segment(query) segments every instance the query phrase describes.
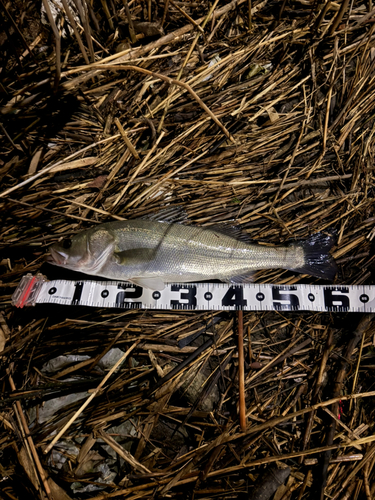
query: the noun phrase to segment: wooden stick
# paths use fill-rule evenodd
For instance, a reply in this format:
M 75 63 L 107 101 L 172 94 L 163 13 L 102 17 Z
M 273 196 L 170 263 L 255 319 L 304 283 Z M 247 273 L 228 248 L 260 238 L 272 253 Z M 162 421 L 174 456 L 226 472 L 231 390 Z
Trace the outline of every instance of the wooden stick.
M 238 367 L 239 389 L 239 413 L 240 427 L 243 432 L 247 431 L 246 430 L 246 414 L 245 391 L 244 361 L 243 335 L 243 311 L 239 309 L 238 314 Z

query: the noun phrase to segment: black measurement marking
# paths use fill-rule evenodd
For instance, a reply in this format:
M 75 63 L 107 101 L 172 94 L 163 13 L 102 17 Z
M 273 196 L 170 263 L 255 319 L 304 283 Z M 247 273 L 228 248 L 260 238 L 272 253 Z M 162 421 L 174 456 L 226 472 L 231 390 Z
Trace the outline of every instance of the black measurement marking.
M 171 292 L 180 292 L 180 299 L 171 299 L 170 304 L 172 309 L 195 309 L 197 304 L 196 296 L 197 290 L 195 285 L 171 285 Z
M 349 310 L 350 306 L 350 300 L 347 294 L 349 294 L 349 288 L 344 286 L 338 286 L 329 288 L 324 286 L 324 301 L 326 310 L 334 312 L 345 312 Z
M 56 293 L 57 289 L 54 287 L 53 287 L 48 290 L 49 295 L 52 295 Z
M 273 286 L 272 289 L 273 307 L 277 310 L 298 310 L 300 305 L 299 299 L 297 295 L 289 292 L 293 291 L 297 291 L 297 287 L 293 286 Z
M 143 288 L 129 283 L 119 283 L 117 289 L 125 290 L 117 293 L 115 302 L 117 307 L 125 309 L 133 309 L 142 307 L 142 301 L 133 301 L 141 297 L 143 293 Z
M 221 302 L 223 306 L 235 307 L 235 310 L 239 310 L 247 305 L 247 300 L 243 298 L 243 288 L 240 286 L 231 286 L 225 294 Z
M 157 300 L 160 299 L 161 295 L 162 294 L 158 291 L 154 291 L 152 295 L 153 299 Z
M 207 292 L 204 294 L 204 298 L 208 301 L 212 300 L 213 296 L 211 292 Z
M 109 291 L 107 290 L 103 290 L 101 293 L 101 297 L 103 298 L 107 298 L 109 295 Z
M 77 282 L 74 284 L 75 288 L 75 289 L 71 305 L 79 305 L 80 300 L 81 298 L 84 285 L 84 282 Z

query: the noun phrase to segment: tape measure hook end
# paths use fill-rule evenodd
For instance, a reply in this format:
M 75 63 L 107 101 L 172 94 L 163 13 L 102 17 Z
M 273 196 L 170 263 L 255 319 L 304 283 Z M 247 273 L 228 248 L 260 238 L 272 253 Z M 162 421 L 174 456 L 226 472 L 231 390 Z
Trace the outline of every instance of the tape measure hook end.
M 43 275 L 39 273 L 35 276 L 29 273 L 27 275 L 23 276 L 20 282 L 12 296 L 11 302 L 14 307 L 21 308 L 25 306 L 35 306 L 39 294 L 43 284 L 49 280 Z

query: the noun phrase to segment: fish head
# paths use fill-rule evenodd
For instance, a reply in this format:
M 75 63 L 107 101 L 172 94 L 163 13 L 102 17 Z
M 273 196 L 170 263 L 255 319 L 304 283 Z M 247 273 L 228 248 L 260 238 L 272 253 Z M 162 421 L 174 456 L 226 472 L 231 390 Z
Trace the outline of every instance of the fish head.
M 56 243 L 50 247 L 50 257 L 46 260 L 53 264 L 70 269 L 80 271 L 85 267 L 91 259 L 90 253 L 88 247 L 87 235 L 85 233 L 81 233 L 71 238 L 66 238 L 61 241 Z
M 50 247 L 50 258 L 46 260 L 50 263 L 73 270 L 89 274 L 96 274 L 107 260 L 109 256 L 113 251 L 114 245 L 114 237 L 107 231 L 102 229 L 93 231 L 91 230 L 79 233 L 71 238 L 64 239 L 60 242 L 56 243 Z

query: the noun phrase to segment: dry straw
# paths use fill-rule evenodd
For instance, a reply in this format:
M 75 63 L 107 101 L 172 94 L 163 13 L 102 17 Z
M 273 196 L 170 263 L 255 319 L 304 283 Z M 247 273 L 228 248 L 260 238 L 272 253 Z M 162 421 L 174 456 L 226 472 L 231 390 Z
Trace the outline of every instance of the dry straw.
M 298 240 L 318 231 L 335 231 L 338 240 L 333 250 L 340 270 L 335 282 L 358 285 L 373 282 L 374 254 L 375 10 L 371 2 L 260 2 L 119 1 L 94 3 L 81 0 L 54 2 L 43 0 L 47 24 L 42 24 L 36 3 L 1 3 L 0 9 L 5 21 L 1 42 L 0 211 L 2 219 L 0 239 L 0 335 L 2 387 L 1 419 L 2 488 L 8 498 L 128 498 L 252 498 L 253 491 L 263 499 L 375 498 L 374 397 L 374 327 L 372 315 L 264 313 L 198 313 L 187 311 L 114 311 L 92 309 L 40 307 L 25 311 L 13 310 L 9 301 L 23 274 L 41 270 L 50 276 L 74 279 L 42 264 L 49 244 L 98 223 L 145 216 L 169 207 L 184 207 L 190 224 L 205 225 L 227 222 L 239 225 L 253 239 L 268 246 Z M 280 271 L 260 271 L 257 281 L 280 283 L 316 282 L 313 278 Z M 119 348 L 126 362 L 105 369 L 98 362 Z M 45 364 L 57 358 L 69 361 L 54 371 L 46 371 Z M 52 401 L 67 401 L 46 419 L 42 418 Z M 271 490 L 262 486 L 262 474 L 267 476 Z M 284 470 L 281 482 L 272 466 Z M 83 393 L 85 404 L 73 398 Z

